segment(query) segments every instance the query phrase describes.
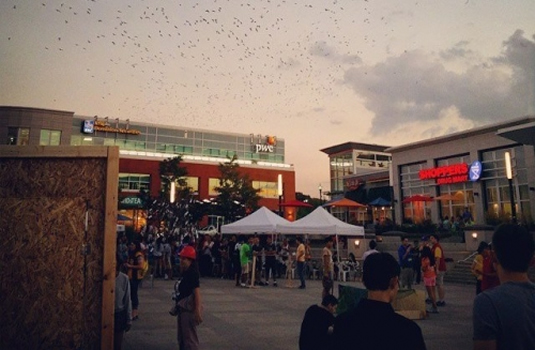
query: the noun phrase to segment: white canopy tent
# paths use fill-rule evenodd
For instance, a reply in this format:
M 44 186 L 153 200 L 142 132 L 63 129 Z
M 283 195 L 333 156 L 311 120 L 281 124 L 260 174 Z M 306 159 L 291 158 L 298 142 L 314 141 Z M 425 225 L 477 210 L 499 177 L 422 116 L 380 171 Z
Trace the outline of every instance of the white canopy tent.
M 343 222 L 332 215 L 322 207 L 318 207 L 312 212 L 306 216 L 296 221 L 277 225 L 277 232 L 285 234 L 310 234 L 330 236 L 330 235 L 345 236 L 364 237 L 364 227 L 353 225 Z M 338 243 L 336 246 L 338 259 L 340 259 Z
M 353 225 L 343 222 L 332 215 L 322 207 L 318 207 L 312 212 L 306 216 L 296 221 L 277 225 L 277 232 L 285 234 L 306 234 L 329 235 L 354 236 L 364 237 L 364 227 Z
M 289 223 L 287 220 L 274 213 L 266 207 L 261 207 L 260 209 L 242 219 L 230 224 L 221 226 L 221 233 L 224 234 L 273 234 L 277 233 L 277 225 L 285 225 Z

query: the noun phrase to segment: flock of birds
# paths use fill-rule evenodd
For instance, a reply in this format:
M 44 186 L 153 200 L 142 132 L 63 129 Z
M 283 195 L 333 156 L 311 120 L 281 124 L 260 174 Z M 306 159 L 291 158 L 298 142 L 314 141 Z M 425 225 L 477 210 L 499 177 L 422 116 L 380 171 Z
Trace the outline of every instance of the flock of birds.
M 361 63 L 362 49 L 375 46 L 375 39 L 363 29 L 372 19 L 384 24 L 385 31 L 376 35 L 389 36 L 388 23 L 384 16 L 374 16 L 366 1 L 314 1 L 258 0 L 234 1 L 227 0 L 159 2 L 139 0 L 129 1 L 78 0 L 74 1 L 51 0 L 31 1 L 12 0 L 12 16 L 24 7 L 30 15 L 44 18 L 55 31 L 43 30 L 41 43 L 43 54 L 55 55 L 58 63 L 74 59 L 81 62 L 78 70 L 83 84 L 94 89 L 100 86 L 101 102 L 112 105 L 119 117 L 155 121 L 159 118 L 175 123 L 183 122 L 191 126 L 224 124 L 231 113 L 234 118 L 258 118 L 257 122 L 264 122 L 273 115 L 298 118 L 305 115 L 293 113 L 297 105 L 318 118 L 325 118 L 321 113 L 325 100 L 337 96 L 345 67 Z M 10 33 L 7 41 L 25 40 L 22 33 Z M 60 108 L 73 110 L 72 106 L 66 105 Z

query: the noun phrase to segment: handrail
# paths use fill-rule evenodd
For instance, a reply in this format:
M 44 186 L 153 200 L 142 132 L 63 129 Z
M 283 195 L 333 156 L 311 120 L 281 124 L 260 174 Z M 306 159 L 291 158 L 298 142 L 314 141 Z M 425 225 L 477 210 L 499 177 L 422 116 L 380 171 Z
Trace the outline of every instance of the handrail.
M 468 261 L 468 260 L 473 258 L 474 256 L 478 254 L 478 252 L 476 251 L 464 259 L 457 261 L 459 262 L 463 262 Z

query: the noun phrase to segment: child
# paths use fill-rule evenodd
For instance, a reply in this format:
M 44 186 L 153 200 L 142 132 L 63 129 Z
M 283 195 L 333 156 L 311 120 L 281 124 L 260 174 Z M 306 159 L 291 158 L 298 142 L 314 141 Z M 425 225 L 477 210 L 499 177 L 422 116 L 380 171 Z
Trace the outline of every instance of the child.
M 421 254 L 421 267 L 425 286 L 432 304 L 432 309 L 429 313 L 438 313 L 436 302 L 435 290 L 436 282 L 436 271 L 435 260 L 430 248 L 428 247 L 424 247 Z

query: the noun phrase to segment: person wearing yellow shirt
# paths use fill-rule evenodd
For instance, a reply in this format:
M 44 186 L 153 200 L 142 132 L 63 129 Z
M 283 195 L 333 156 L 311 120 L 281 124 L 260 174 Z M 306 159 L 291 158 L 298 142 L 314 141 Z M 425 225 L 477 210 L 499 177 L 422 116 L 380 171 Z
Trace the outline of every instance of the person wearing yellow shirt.
M 297 265 L 297 273 L 299 277 L 300 281 L 301 285 L 300 283 L 299 289 L 306 289 L 304 272 L 305 264 L 305 259 L 306 251 L 304 243 L 303 245 L 303 240 L 299 235 L 296 239 L 297 245 L 296 257 Z
M 481 285 L 483 277 L 483 264 L 484 256 L 483 256 L 485 249 L 488 249 L 488 243 L 484 242 L 480 242 L 480 243 L 477 250 L 478 254 L 475 256 L 471 269 L 472 273 L 476 276 L 476 295 L 480 294 L 481 292 Z

